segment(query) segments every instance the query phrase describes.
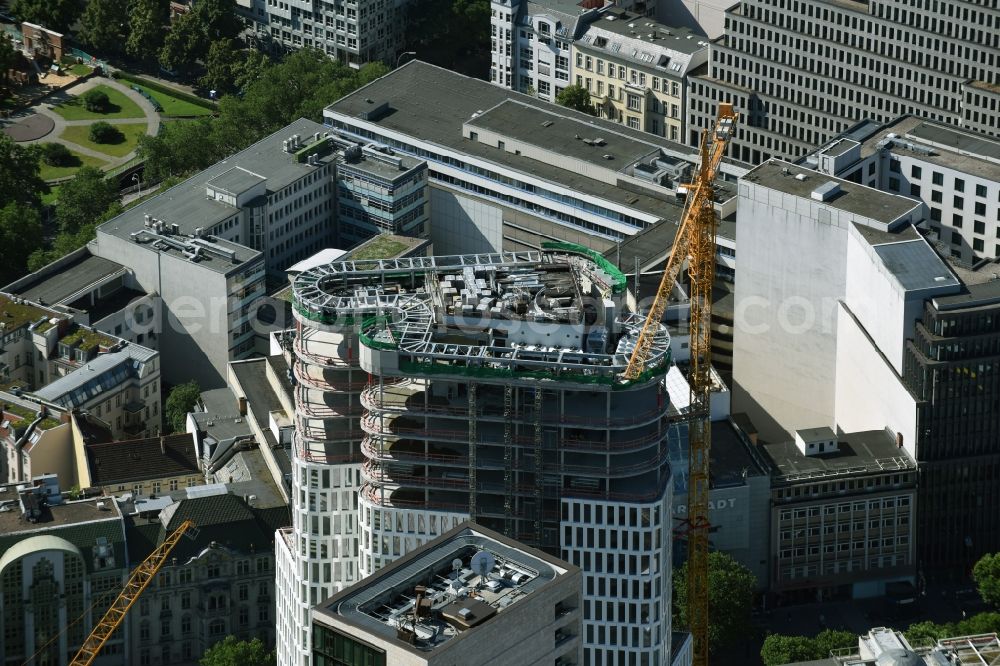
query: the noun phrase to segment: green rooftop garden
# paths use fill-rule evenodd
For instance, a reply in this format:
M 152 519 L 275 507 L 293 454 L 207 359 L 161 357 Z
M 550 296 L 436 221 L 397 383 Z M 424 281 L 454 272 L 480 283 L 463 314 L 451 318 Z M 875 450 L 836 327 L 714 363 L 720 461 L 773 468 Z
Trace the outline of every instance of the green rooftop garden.
M 18 329 L 42 318 L 51 316 L 50 313 L 35 306 L 27 303 L 16 303 L 12 300 L 4 296 L 0 296 L 0 323 L 5 324 L 6 330 L 10 331 Z
M 18 417 L 27 422 L 26 425 L 35 420 L 37 416 L 37 410 L 29 409 L 17 404 L 8 403 L 5 408 L 6 412 Z M 59 420 L 51 417 L 45 417 L 35 428 L 42 430 L 47 430 L 57 427 L 62 424 Z
M 86 328 L 82 326 L 78 326 L 73 332 L 62 338 L 59 342 L 68 346 L 73 347 L 77 346 L 84 351 L 88 351 L 102 344 L 107 347 L 112 346 L 115 341 L 110 337 L 102 333 Z
M 369 260 L 395 258 L 408 247 L 406 243 L 395 239 L 389 235 L 380 235 L 364 243 L 356 249 L 349 253 L 345 260 Z

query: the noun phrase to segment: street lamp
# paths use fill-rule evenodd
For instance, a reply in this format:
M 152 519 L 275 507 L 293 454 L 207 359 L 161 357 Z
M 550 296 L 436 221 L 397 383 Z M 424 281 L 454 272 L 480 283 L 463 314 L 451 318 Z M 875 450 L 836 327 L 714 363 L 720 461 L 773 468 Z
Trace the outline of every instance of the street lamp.
M 414 51 L 409 51 L 401 53 L 397 56 L 396 67 L 398 69 L 401 58 L 408 55 L 412 56 L 416 56 L 418 54 Z
M 138 193 L 138 198 L 141 198 L 141 182 L 140 177 L 138 173 L 134 173 L 131 180 L 135 182 L 137 187 Z

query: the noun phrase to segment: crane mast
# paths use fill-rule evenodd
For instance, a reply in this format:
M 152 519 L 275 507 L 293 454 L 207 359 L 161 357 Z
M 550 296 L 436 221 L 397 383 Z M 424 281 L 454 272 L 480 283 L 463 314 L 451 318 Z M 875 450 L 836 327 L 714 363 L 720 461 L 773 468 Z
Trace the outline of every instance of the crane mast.
M 132 606 L 156 575 L 179 540 L 188 530 L 194 527 L 194 523 L 187 519 L 172 533 L 164 541 L 161 545 L 133 570 L 124 588 L 86 639 L 68 666 L 88 666 L 96 659 L 105 643 L 119 626 Z
M 730 103 L 720 103 L 719 114 L 712 131 L 704 130 L 701 137 L 700 164 L 696 178 L 690 186 L 682 220 L 653 303 L 647 316 L 625 373 L 627 379 L 636 379 L 643 370 L 681 268 L 686 260 L 691 284 L 690 297 L 690 344 L 691 360 L 688 380 L 691 394 L 689 438 L 688 517 L 686 523 L 688 539 L 688 619 L 693 638 L 693 666 L 708 666 L 708 624 L 709 468 L 711 437 L 709 406 L 711 387 L 711 320 L 716 248 L 715 243 L 717 220 L 715 212 L 713 182 L 738 118 Z

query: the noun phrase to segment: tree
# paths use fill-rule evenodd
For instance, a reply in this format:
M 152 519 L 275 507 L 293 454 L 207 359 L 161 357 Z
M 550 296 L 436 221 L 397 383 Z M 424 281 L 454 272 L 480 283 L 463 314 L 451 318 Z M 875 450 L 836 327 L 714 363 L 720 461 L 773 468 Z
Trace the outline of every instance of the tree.
M 198 0 L 194 7 L 192 12 L 197 18 L 207 39 L 213 41 L 228 39 L 234 39 L 242 32 L 243 27 L 236 13 L 236 0 Z
M 236 91 L 242 93 L 251 85 L 261 78 L 266 70 L 273 64 L 267 54 L 262 51 L 254 49 L 249 49 L 243 54 L 243 61 L 234 73 L 234 87 Z
M 583 86 L 573 84 L 566 87 L 557 95 L 556 102 L 561 105 L 566 107 L 587 113 L 591 115 L 596 115 L 596 110 L 591 102 L 591 97 L 589 92 Z
M 81 24 L 80 39 L 97 51 L 109 53 L 120 53 L 125 41 L 128 18 L 128 0 L 90 0 L 81 18 Z
M 18 62 L 20 56 L 18 51 L 14 45 L 11 36 L 7 33 L 0 33 L 0 84 L 7 82 L 8 71 L 14 68 Z
M 816 650 L 817 655 L 814 659 L 823 659 L 829 657 L 831 651 L 856 646 L 858 638 L 852 631 L 825 629 L 818 634 L 813 640 Z
M 46 164 L 52 166 L 63 166 L 68 165 L 73 155 L 65 145 L 58 143 L 45 143 L 40 145 L 40 152 L 42 161 Z
M 22 21 L 34 23 L 58 32 L 67 33 L 71 27 L 80 16 L 83 8 L 79 0 L 11 0 L 9 7 L 11 13 Z
M 159 63 L 164 69 L 190 73 L 197 67 L 197 62 L 208 56 L 209 40 L 200 21 L 198 14 L 192 11 L 181 15 L 173 21 L 171 27 L 164 40 L 158 56 Z
M 38 209 L 23 203 L 11 202 L 0 209 L 0 245 L 3 249 L 4 260 L 0 264 L 0 284 L 7 284 L 21 277 L 26 273 L 28 256 L 41 247 L 44 237 L 41 219 Z
M 191 381 L 174 387 L 167 398 L 164 410 L 168 426 L 175 432 L 181 432 L 185 429 L 186 416 L 199 401 L 201 391 L 197 382 Z
M 984 601 L 996 607 L 1000 607 L 1000 553 L 985 554 L 974 566 L 972 576 L 978 588 L 980 595 Z
M 764 666 L 781 666 L 795 662 L 810 660 L 814 659 L 814 645 L 811 639 L 801 636 L 789 636 L 777 634 L 773 634 L 766 637 L 760 653 Z
M 117 143 L 123 141 L 123 135 L 117 128 L 109 123 L 102 121 L 91 124 L 89 131 L 89 138 L 96 143 L 102 144 Z
M 165 27 L 169 19 L 169 0 L 128 0 L 129 30 L 125 46 L 126 53 L 130 56 L 144 62 L 150 62 L 156 59 L 164 42 Z
M 81 97 L 85 107 L 89 111 L 95 113 L 106 113 L 110 107 L 110 101 L 108 95 L 102 90 L 96 89 L 92 89 L 85 92 Z
M 726 646 L 746 636 L 751 624 L 751 607 L 757 583 L 755 576 L 745 567 L 727 554 L 712 551 L 709 555 L 709 644 L 712 650 Z M 687 575 L 688 562 L 674 571 L 673 579 L 674 621 L 675 626 L 689 626 L 688 619 Z
M 205 60 L 206 72 L 199 80 L 200 85 L 206 89 L 217 91 L 220 95 L 238 90 L 237 83 L 237 73 L 241 70 L 244 59 L 244 55 L 239 49 L 235 41 L 231 39 L 220 39 L 211 43 Z
M 258 638 L 248 641 L 239 641 L 234 635 L 229 635 L 224 639 L 216 643 L 205 652 L 198 663 L 202 666 L 273 666 L 277 662 L 275 650 L 268 651 L 262 641 Z
M 406 17 L 407 32 L 409 39 L 405 49 L 415 51 L 421 60 L 476 77 L 482 77 L 488 72 L 491 48 L 489 29 L 490 3 L 486 0 L 424 0 L 418 3 L 410 3 Z
M 23 203 L 36 206 L 40 205 L 40 195 L 49 191 L 45 181 L 39 177 L 39 148 L 32 146 L 20 146 L 4 134 L 0 133 L 0 207 L 12 202 Z
M 106 179 L 101 171 L 93 167 L 82 167 L 74 178 L 63 185 L 60 190 L 58 202 L 56 206 L 56 218 L 61 234 L 74 235 L 99 221 L 104 221 L 121 210 L 116 184 Z

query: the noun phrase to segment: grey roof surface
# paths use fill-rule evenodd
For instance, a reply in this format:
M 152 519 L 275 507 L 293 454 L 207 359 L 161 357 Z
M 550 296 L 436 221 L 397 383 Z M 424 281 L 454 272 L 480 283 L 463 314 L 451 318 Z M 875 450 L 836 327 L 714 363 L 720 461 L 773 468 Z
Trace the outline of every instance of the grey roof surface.
M 92 484 L 98 486 L 117 484 L 126 484 L 139 481 L 180 476 L 200 475 L 199 462 L 194 440 L 191 434 L 182 433 L 143 439 L 90 444 L 85 447 L 85 451 Z
M 193 417 L 198 429 L 220 442 L 243 436 L 253 435 L 251 429 L 245 418 L 235 415 L 220 415 L 210 412 L 194 412 Z
M 217 189 L 223 190 L 232 194 L 239 194 L 253 187 L 258 184 L 267 180 L 266 178 L 240 166 L 236 166 L 208 180 L 207 184 Z
M 590 24 L 575 46 L 584 50 L 594 52 L 605 57 L 628 62 L 656 71 L 662 76 L 668 76 L 680 79 L 688 72 L 691 55 L 702 49 L 707 49 L 707 38 L 687 28 L 667 26 L 647 17 L 625 12 L 612 10 L 605 11 L 603 16 Z M 679 63 L 680 69 L 670 68 Z
M 345 160 L 338 165 L 338 170 L 348 170 L 355 169 L 364 173 L 369 173 L 381 178 L 392 180 L 408 177 L 411 170 L 419 166 L 423 161 L 407 155 L 395 154 L 394 157 L 401 159 L 402 170 L 393 165 L 380 160 L 370 154 L 362 152 L 361 158 L 355 161 Z
M 836 436 L 836 433 L 829 427 L 823 427 L 799 429 L 794 432 L 805 440 L 813 440 L 819 438 L 832 438 Z
M 880 244 L 873 246 L 874 251 L 905 290 L 918 290 L 950 286 L 957 286 L 961 283 L 951 272 L 945 263 L 923 239 L 903 242 Z
M 92 553 L 98 538 L 103 537 L 114 547 L 116 569 L 126 568 L 125 545 L 121 513 L 112 497 L 64 503 L 43 509 L 41 519 L 36 523 L 30 523 L 21 519 L 20 511 L 15 504 L 14 510 L 0 513 L 0 553 L 5 552 L 15 544 L 29 538 L 43 534 L 49 534 L 65 539 L 80 549 L 87 571 L 92 574 L 94 565 Z M 0 501 L 16 499 L 15 492 L 11 489 L 0 493 Z M 105 508 L 100 510 L 97 503 L 102 503 Z
M 840 188 L 840 193 L 826 201 L 815 203 L 876 220 L 888 224 L 896 220 L 922 205 L 919 201 L 896 195 L 890 194 L 852 182 L 830 176 L 777 159 L 771 159 L 752 170 L 741 179 L 768 187 L 777 191 L 810 200 L 812 192 L 828 182 L 836 182 Z M 795 178 L 799 174 L 805 174 L 806 178 L 802 180 Z
M 236 167 L 241 167 L 267 179 L 267 192 L 275 192 L 314 171 L 315 167 L 296 161 L 293 155 L 283 152 L 281 143 L 293 134 L 301 134 L 304 143 L 308 143 L 309 135 L 327 131 L 322 125 L 307 119 L 299 119 L 282 129 L 154 197 L 110 220 L 98 229 L 102 232 L 124 238 L 144 227 L 144 216 L 148 214 L 169 224 L 178 224 L 182 234 L 191 235 L 198 228 L 207 229 L 238 213 L 238 209 L 205 197 L 205 187 L 208 182 L 226 174 Z M 242 263 L 259 256 L 260 252 L 234 243 L 215 241 L 237 251 L 237 260 Z M 201 266 L 224 266 L 227 272 L 231 267 L 229 263 L 214 259 L 197 264 Z M 223 177 L 224 181 L 241 181 L 245 177 L 238 173 Z M 335 159 L 335 155 L 329 154 L 319 160 L 324 164 Z
M 101 353 L 72 372 L 33 392 L 37 397 L 66 406 L 82 404 L 90 395 L 84 396 L 84 400 L 77 400 L 77 396 L 71 394 L 91 382 L 103 383 L 115 380 L 115 370 L 124 365 L 128 376 L 159 353 L 136 344 L 128 344 L 123 348 L 115 352 Z
M 386 565 L 375 573 L 324 601 L 314 608 L 314 614 L 333 617 L 357 627 L 360 631 L 377 636 L 405 650 L 424 655 L 428 653 L 398 639 L 395 628 L 361 610 L 362 606 L 382 597 L 397 597 L 402 594 L 412 594 L 412 583 L 431 570 L 437 571 L 450 570 L 451 561 L 470 547 L 491 551 L 508 560 L 538 572 L 538 576 L 519 589 L 525 594 L 529 595 L 543 588 L 557 577 L 578 571 L 577 567 L 475 524 L 466 522 L 404 556 Z M 451 645 L 467 634 L 477 630 L 475 626 L 459 633 L 443 645 Z M 516 604 L 500 612 L 515 612 Z
M 263 357 L 248 360 L 232 362 L 230 366 L 231 370 L 236 376 L 240 386 L 246 396 L 250 413 L 264 431 L 269 430 L 269 412 L 284 409 L 280 400 L 271 385 L 267 377 L 267 360 Z
M 834 453 L 806 456 L 797 447 L 794 441 L 787 441 L 779 443 L 768 443 L 760 440 L 759 447 L 776 468 L 779 477 L 775 477 L 773 481 L 781 481 L 780 476 L 785 476 L 863 473 L 875 471 L 882 465 L 894 460 L 903 466 L 909 468 L 915 467 L 903 449 L 898 448 L 894 437 L 884 430 L 874 430 L 838 436 L 839 450 Z
M 518 155 L 465 138 L 461 128 L 476 112 L 483 112 L 510 98 L 541 110 L 561 115 L 583 129 L 581 136 L 600 136 L 610 141 L 611 135 L 627 138 L 630 147 L 642 143 L 676 153 L 694 155 L 693 149 L 624 126 L 534 98 L 416 60 L 411 60 L 398 69 L 328 106 L 326 112 L 357 118 L 384 102 L 389 104 L 389 112 L 372 122 L 380 126 L 438 146 L 458 151 L 568 188 L 575 191 L 629 207 L 677 223 L 683 210 L 671 196 L 656 197 L 654 193 L 640 194 L 522 155 Z
M 125 270 L 124 265 L 84 252 L 75 260 L 55 272 L 42 276 L 36 281 L 17 290 L 17 294 L 29 300 L 51 304 L 60 303 L 97 282 Z
M 904 116 L 888 124 L 867 129 L 868 133 L 862 140 L 861 158 L 870 156 L 880 149 L 879 145 L 890 133 L 898 135 L 897 142 L 918 144 L 926 146 L 932 145 L 932 154 L 914 153 L 896 143 L 881 147 L 896 153 L 915 157 L 919 160 L 990 180 L 1000 181 L 1000 141 L 983 135 L 964 131 L 959 128 L 948 127 L 913 116 Z
M 725 421 L 713 423 L 711 430 L 711 457 L 710 474 L 712 487 L 722 487 L 742 483 L 745 470 L 747 476 L 762 476 L 767 474 L 750 454 L 745 443 L 732 425 Z

